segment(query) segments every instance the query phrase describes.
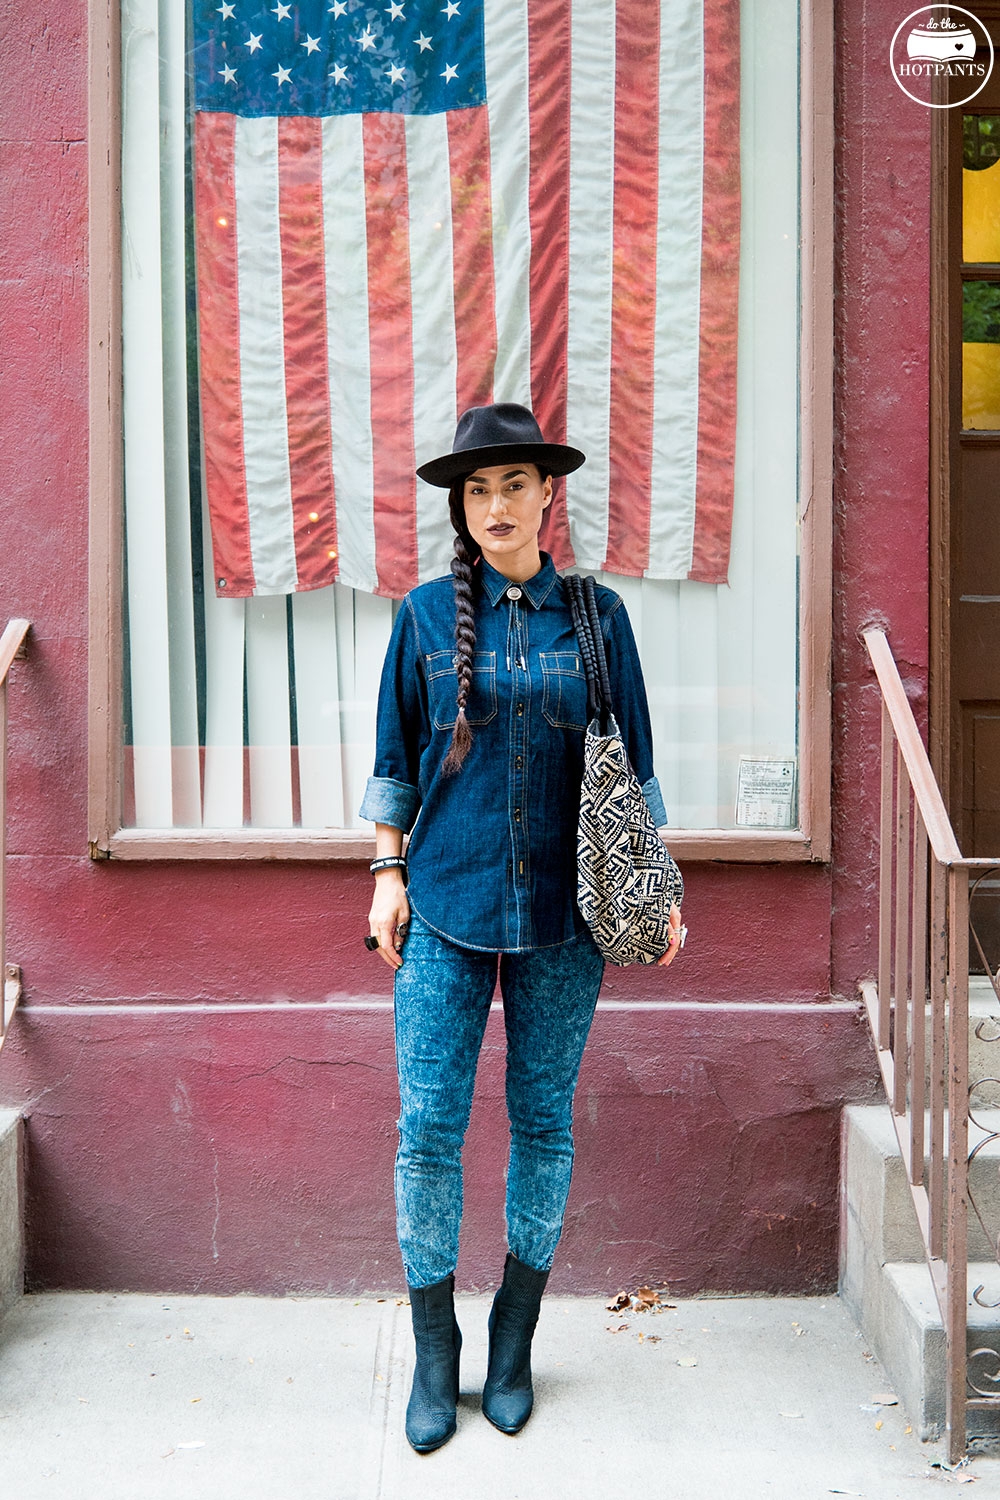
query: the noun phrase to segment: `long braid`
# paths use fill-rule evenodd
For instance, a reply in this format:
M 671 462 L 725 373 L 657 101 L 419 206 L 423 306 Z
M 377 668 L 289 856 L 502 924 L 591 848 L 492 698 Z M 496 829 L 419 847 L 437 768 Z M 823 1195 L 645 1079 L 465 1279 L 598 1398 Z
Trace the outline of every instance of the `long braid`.
M 481 554 L 480 549 L 469 533 L 464 520 L 464 476 L 451 486 L 449 494 L 449 512 L 455 532 L 454 553 L 450 566 L 454 581 L 456 616 L 455 632 L 458 685 L 457 699 L 458 711 L 451 742 L 442 766 L 443 774 L 452 774 L 460 770 L 472 743 L 472 736 L 466 715 L 466 710 L 471 689 L 476 633 L 474 605 L 475 597 L 475 566 Z

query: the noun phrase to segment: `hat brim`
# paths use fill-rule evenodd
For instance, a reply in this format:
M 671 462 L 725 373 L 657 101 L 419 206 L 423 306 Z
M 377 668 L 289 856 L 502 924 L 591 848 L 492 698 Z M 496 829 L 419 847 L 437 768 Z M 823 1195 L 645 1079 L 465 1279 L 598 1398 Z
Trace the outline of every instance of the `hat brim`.
M 519 442 L 512 444 L 493 445 L 461 451 L 441 456 L 418 467 L 416 471 L 419 477 L 434 486 L 448 488 L 457 480 L 472 473 L 475 469 L 500 464 L 510 460 L 524 460 L 543 466 L 556 476 L 566 475 L 578 469 L 587 460 L 582 452 L 567 445 L 545 443 Z

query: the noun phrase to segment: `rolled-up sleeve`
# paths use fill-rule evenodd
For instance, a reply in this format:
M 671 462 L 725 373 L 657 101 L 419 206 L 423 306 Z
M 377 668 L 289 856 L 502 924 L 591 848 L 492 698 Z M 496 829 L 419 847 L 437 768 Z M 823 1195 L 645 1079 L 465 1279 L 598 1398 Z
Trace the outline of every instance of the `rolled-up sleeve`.
M 660 786 L 653 770 L 652 731 L 643 674 L 631 625 L 624 603 L 619 598 L 603 621 L 610 681 L 615 714 L 629 760 L 638 780 L 655 826 L 664 827 L 668 821 Z
M 396 618 L 383 666 L 378 699 L 375 762 L 358 815 L 368 821 L 384 823 L 400 828 L 405 834 L 411 830 L 420 808 L 419 771 L 421 752 L 426 741 L 428 720 L 424 679 L 419 663 L 419 644 L 409 599 L 404 599 Z

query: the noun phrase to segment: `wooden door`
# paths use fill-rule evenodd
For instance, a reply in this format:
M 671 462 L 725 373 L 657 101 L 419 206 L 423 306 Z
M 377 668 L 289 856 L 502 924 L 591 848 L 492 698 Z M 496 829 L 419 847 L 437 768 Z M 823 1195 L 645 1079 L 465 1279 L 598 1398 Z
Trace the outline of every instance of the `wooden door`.
M 969 103 L 947 111 L 949 247 L 948 306 L 951 358 L 949 393 L 950 540 L 949 619 L 951 765 L 950 770 L 950 810 L 962 850 L 966 855 L 1000 855 L 1000 67 L 996 67 L 985 89 Z M 997 42 L 1000 21 L 980 14 Z

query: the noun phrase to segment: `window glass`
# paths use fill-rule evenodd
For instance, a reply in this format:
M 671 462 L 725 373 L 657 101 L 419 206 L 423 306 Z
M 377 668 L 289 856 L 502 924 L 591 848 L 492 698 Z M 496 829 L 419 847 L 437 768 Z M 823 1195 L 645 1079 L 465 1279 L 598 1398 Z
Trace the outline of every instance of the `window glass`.
M 1000 430 L 1000 282 L 966 281 L 963 285 L 963 427 L 968 429 Z
M 962 325 L 962 424 L 965 429 L 1000 430 L 1000 281 L 963 280 Z M 963 118 L 963 258 L 966 264 L 1000 264 L 1000 116 L 967 114 Z
M 623 593 L 641 651 L 653 722 L 657 771 L 675 828 L 794 827 L 797 747 L 799 289 L 798 12 L 791 0 L 743 0 L 738 47 L 713 0 L 663 8 L 661 29 L 628 27 L 636 5 L 577 4 L 558 131 L 550 149 L 523 112 L 542 8 L 528 2 L 522 39 L 504 0 L 466 0 L 474 26 L 436 75 L 419 73 L 406 54 L 444 56 L 449 7 L 424 14 L 418 0 L 377 13 L 361 3 L 280 6 L 131 3 L 123 4 L 123 316 L 127 598 L 125 823 L 141 828 L 362 828 L 356 812 L 372 762 L 375 701 L 382 659 L 402 588 L 446 571 L 451 548 L 444 493 L 413 485 L 412 464 L 449 449 L 457 411 L 484 398 L 533 402 L 547 432 L 584 447 L 589 463 L 566 483 L 548 548 Z M 438 92 L 468 77 L 462 108 L 440 114 Z M 545 217 L 559 192 L 569 228 L 561 246 Z M 236 493 L 265 497 L 244 525 L 229 504 Z M 639 192 L 627 167 L 652 151 L 652 169 Z M 615 105 L 627 62 L 631 105 Z M 553 99 L 560 101 L 558 56 L 552 52 Z

